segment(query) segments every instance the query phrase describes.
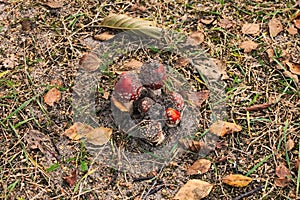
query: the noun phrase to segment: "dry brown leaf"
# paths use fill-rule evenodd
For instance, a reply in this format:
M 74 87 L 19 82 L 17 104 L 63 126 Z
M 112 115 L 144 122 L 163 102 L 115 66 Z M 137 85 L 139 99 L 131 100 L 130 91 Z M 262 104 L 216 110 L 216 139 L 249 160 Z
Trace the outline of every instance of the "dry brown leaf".
M 271 37 L 275 37 L 283 30 L 283 26 L 281 22 L 278 19 L 274 18 L 270 20 L 268 24 L 269 28 L 269 32 L 271 36 Z
M 218 23 L 219 26 L 225 29 L 228 29 L 232 27 L 233 25 L 232 21 L 231 21 L 227 19 L 220 19 L 220 21 Z
M 80 68 L 86 71 L 91 72 L 97 70 L 102 62 L 98 56 L 94 53 L 90 53 L 83 55 L 83 56 L 80 60 L 79 65 L 80 63 Z
M 174 199 L 181 200 L 199 200 L 204 198 L 208 196 L 210 193 L 213 187 L 213 185 L 207 182 L 197 179 L 191 179 L 193 180 L 189 180 L 186 184 L 182 186 L 175 196 Z
M 96 40 L 103 41 L 105 41 L 113 38 L 115 36 L 107 32 L 103 32 L 103 33 L 95 35 L 94 36 L 93 38 Z
M 64 5 L 60 2 L 58 1 L 54 1 L 50 0 L 45 3 L 43 4 L 51 8 L 56 9 L 64 7 L 62 6 Z
M 280 178 L 286 178 L 290 176 L 291 176 L 290 172 L 285 165 L 281 163 L 281 164 L 277 166 L 275 171 L 277 176 Z
M 289 68 L 290 71 L 295 74 L 300 75 L 300 64 L 298 64 L 291 62 L 286 62 L 286 64 Z
M 49 136 L 37 130 L 30 130 L 24 137 L 25 141 L 26 141 L 29 148 L 32 149 L 38 149 L 43 153 L 45 154 L 45 149 L 43 147 L 42 142 L 51 142 L 51 140 Z
M 295 82 L 296 83 L 298 84 L 299 82 L 298 76 L 294 74 L 289 71 L 286 70 L 282 72 L 286 77 L 292 78 Z
M 252 178 L 242 175 L 238 174 L 231 174 L 226 176 L 222 179 L 225 184 L 235 187 L 244 187 L 251 183 L 252 179 Z
M 176 67 L 184 67 L 188 65 L 189 63 L 190 65 L 191 59 L 190 58 L 180 57 L 181 58 L 177 59 L 176 64 L 175 63 Z
M 130 70 L 138 70 L 142 67 L 143 63 L 143 62 L 133 59 L 128 62 L 124 64 L 125 69 L 129 71 Z
M 255 42 L 250 40 L 246 41 L 245 41 L 240 44 L 239 47 L 240 48 L 244 49 L 245 54 L 246 53 L 251 52 L 251 51 L 256 49 L 258 46 L 259 45 Z
M 198 107 L 202 107 L 201 106 L 203 103 L 204 102 L 209 98 L 209 90 L 201 90 L 203 91 L 195 92 L 194 92 L 190 94 L 188 94 L 188 100 L 194 105 Z
M 111 128 L 99 127 L 98 127 L 85 134 L 85 138 L 88 140 L 86 141 L 94 145 L 102 145 L 107 143 L 110 139 L 112 133 L 112 129 Z
M 218 120 L 219 121 L 214 122 L 210 127 L 209 130 L 213 133 L 219 136 L 224 137 L 225 135 L 234 133 L 238 132 L 242 130 L 242 127 L 234 123 L 227 122 Z
M 298 31 L 293 24 L 288 28 L 285 30 L 287 30 L 289 34 L 294 35 L 298 33 Z
M 242 33 L 246 34 L 257 35 L 258 35 L 260 31 L 260 27 L 259 24 L 249 23 L 245 24 L 242 26 Z
M 209 170 L 211 166 L 211 161 L 206 159 L 201 159 L 197 160 L 197 161 L 193 163 L 193 165 L 189 167 L 187 171 L 187 175 L 203 174 L 209 171 Z
M 77 175 L 76 174 L 76 170 L 72 171 L 71 175 L 64 177 L 62 178 L 69 184 L 67 185 L 72 186 L 76 184 Z
M 286 178 L 281 178 L 283 177 L 279 178 L 275 178 L 274 182 L 276 186 L 281 187 L 283 188 L 287 186 L 290 180 Z
M 270 48 L 266 50 L 268 57 L 270 62 L 272 62 L 275 54 L 273 48 Z
M 130 104 L 125 104 L 119 101 L 113 96 L 111 98 L 112 105 L 113 105 L 121 111 L 124 112 L 130 112 L 131 109 L 132 111 L 132 104 L 128 105 Z
M 76 122 L 64 132 L 63 135 L 67 136 L 69 139 L 74 140 L 78 140 L 84 137 L 86 133 L 87 133 L 93 130 L 94 129 L 90 126 L 86 124 L 84 124 L 80 122 Z
M 291 151 L 294 147 L 295 144 L 293 140 L 292 139 L 288 139 L 290 140 L 287 140 L 286 145 L 287 151 Z
M 187 43 L 194 46 L 201 44 L 204 40 L 204 36 L 205 37 L 203 32 L 201 31 L 196 31 L 192 33 L 188 36 Z
M 52 106 L 54 106 L 54 103 L 56 103 L 60 101 L 61 97 L 61 93 L 57 88 L 53 88 L 51 89 L 46 93 L 44 97 L 44 101 L 47 105 Z
M 215 19 L 213 18 L 209 19 L 200 19 L 201 23 L 208 25 L 212 23 Z
M 294 24 L 296 28 L 300 29 L 300 19 L 296 19 L 295 21 L 294 19 Z
M 265 109 L 271 106 L 273 104 L 271 103 L 265 103 L 263 104 L 257 104 L 246 108 L 246 111 L 257 111 Z
M 300 158 L 299 156 L 296 162 L 296 170 L 297 168 L 297 171 L 300 166 Z
M 211 58 L 212 62 L 214 62 L 216 66 L 216 68 L 212 71 L 216 71 L 216 72 L 221 75 L 221 80 L 225 80 L 229 79 L 229 76 L 227 74 L 226 67 L 226 63 L 221 60 L 215 58 Z
M 181 139 L 180 138 L 179 143 L 182 145 L 187 149 L 194 152 L 197 152 L 201 150 L 209 150 L 209 148 L 204 142 L 198 141 L 187 139 Z

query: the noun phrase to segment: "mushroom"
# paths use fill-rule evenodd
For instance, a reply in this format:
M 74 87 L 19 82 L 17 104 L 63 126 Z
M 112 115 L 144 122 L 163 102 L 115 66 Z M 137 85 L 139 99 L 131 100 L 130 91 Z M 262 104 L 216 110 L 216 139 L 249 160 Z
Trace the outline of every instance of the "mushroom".
M 147 113 L 151 106 L 155 103 L 153 99 L 152 101 L 152 99 L 148 97 L 145 97 L 141 99 L 138 103 L 138 111 L 141 112 L 139 113 L 143 115 L 143 114 Z
M 165 139 L 165 137 L 163 133 L 162 126 L 160 122 L 151 120 L 145 120 L 143 121 L 142 121 L 139 128 L 140 134 L 140 138 L 144 139 L 145 141 L 150 143 L 153 145 L 158 145 L 162 143 Z
M 167 108 L 165 111 L 166 125 L 169 127 L 176 127 L 179 123 L 181 119 L 181 113 L 177 110 L 173 108 Z
M 164 65 L 158 62 L 153 62 L 145 64 L 141 67 L 139 77 L 143 86 L 148 87 L 154 90 L 160 89 L 163 85 L 167 77 L 166 68 Z
M 182 110 L 184 105 L 184 100 L 180 93 L 174 92 L 172 92 L 168 94 L 166 98 L 166 103 L 168 107 L 171 107 L 176 109 L 180 111 Z

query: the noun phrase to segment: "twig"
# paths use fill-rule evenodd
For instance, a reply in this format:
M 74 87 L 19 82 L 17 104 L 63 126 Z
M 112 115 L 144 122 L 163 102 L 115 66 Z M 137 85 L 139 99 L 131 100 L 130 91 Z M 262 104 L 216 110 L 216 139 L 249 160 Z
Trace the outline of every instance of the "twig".
M 148 195 L 151 195 L 157 192 L 163 188 L 164 186 L 165 188 L 165 185 L 161 185 L 159 186 L 158 186 L 155 188 L 149 191 Z
M 240 200 L 246 197 L 250 196 L 259 191 L 262 190 L 263 186 L 260 186 L 250 191 L 240 195 L 238 197 L 231 199 L 234 200 Z
M 155 177 L 156 176 L 148 176 L 146 177 L 141 177 L 133 178 L 133 182 L 140 182 L 144 181 L 149 180 Z

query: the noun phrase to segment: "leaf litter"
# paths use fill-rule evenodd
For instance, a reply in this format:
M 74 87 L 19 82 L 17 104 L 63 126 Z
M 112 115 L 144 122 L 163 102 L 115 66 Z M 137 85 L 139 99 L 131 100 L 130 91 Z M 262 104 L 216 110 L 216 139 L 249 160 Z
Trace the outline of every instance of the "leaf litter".
M 190 166 L 187 171 L 187 175 L 203 174 L 209 171 L 209 170 L 211 166 L 211 161 L 206 159 L 200 159 L 196 161 L 193 163 L 194 164 Z
M 211 191 L 213 187 L 213 185 L 205 181 L 197 179 L 190 179 L 186 184 L 182 186 L 175 196 L 174 199 L 181 200 L 197 200 L 202 199 L 208 196 Z

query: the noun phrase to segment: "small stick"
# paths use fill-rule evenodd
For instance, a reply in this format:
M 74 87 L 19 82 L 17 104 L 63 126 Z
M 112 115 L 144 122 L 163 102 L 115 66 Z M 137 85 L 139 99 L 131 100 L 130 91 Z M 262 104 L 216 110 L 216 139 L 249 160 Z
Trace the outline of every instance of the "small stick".
M 149 180 L 155 177 L 156 176 L 146 176 L 148 177 L 143 177 L 133 178 L 133 182 L 139 182 Z
M 260 186 L 250 191 L 240 195 L 238 197 L 231 199 L 234 200 L 240 200 L 246 197 L 250 196 L 259 191 L 262 190 L 263 186 Z
M 153 194 L 157 192 L 163 188 L 164 186 L 165 188 L 165 185 L 161 185 L 159 186 L 158 186 L 155 188 L 149 191 L 148 196 Z

